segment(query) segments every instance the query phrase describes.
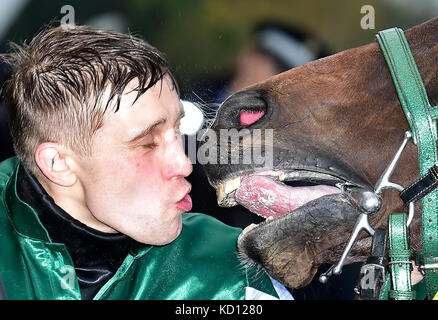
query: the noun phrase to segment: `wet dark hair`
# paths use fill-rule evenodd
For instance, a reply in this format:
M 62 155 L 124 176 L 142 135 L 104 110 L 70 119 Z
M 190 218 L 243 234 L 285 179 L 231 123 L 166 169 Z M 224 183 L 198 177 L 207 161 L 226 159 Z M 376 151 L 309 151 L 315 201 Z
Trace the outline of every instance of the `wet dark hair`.
M 2 59 L 10 66 L 11 76 L 3 88 L 4 100 L 7 108 L 10 128 L 16 154 L 28 168 L 35 172 L 34 154 L 38 145 L 44 142 L 57 142 L 81 154 L 90 154 L 92 136 L 101 127 L 104 116 L 109 109 L 117 112 L 123 92 L 131 81 L 136 80 L 137 99 L 168 74 L 179 95 L 178 86 L 169 64 L 162 53 L 148 43 L 136 36 L 110 31 L 96 29 L 86 26 L 73 26 L 65 25 L 54 28 L 47 28 L 35 36 L 29 44 L 19 45 L 12 43 L 10 53 L 2 55 Z

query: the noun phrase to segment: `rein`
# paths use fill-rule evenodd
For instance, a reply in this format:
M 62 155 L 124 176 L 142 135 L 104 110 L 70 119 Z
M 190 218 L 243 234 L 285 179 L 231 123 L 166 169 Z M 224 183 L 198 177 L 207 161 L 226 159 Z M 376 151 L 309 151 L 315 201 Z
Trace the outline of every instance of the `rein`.
M 438 213 L 438 174 L 436 141 L 437 137 L 436 119 L 438 118 L 438 108 L 430 105 L 423 82 L 403 31 L 397 27 L 378 32 L 376 37 L 392 77 L 400 103 L 410 128 L 398 150 L 378 181 L 373 192 L 365 193 L 359 203 L 361 211 L 349 240 L 339 262 L 319 277 L 323 283 L 333 274 L 340 274 L 347 257 L 363 230 L 373 236 L 371 254 L 361 271 L 361 279 L 355 292 L 365 299 L 387 299 L 406 300 L 415 298 L 415 292 L 411 286 L 412 256 L 409 246 L 409 227 L 414 215 L 414 202 L 422 200 L 422 217 L 423 249 L 416 257 L 416 261 L 425 279 L 427 295 L 431 300 L 438 292 Z M 390 181 L 390 177 L 403 151 L 410 139 L 418 148 L 420 179 L 406 188 Z M 393 213 L 389 215 L 388 230 L 374 229 L 370 226 L 368 218 L 378 212 L 381 206 L 381 192 L 387 189 L 396 189 L 404 203 L 408 208 L 408 213 Z

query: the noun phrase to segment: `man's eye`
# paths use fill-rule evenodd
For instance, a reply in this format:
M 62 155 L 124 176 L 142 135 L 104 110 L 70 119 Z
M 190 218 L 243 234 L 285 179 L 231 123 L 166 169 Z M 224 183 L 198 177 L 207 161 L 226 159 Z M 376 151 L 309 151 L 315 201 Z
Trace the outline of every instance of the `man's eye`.
M 155 142 L 150 142 L 152 143 L 149 143 L 142 145 L 143 148 L 148 149 L 152 149 L 158 146 Z

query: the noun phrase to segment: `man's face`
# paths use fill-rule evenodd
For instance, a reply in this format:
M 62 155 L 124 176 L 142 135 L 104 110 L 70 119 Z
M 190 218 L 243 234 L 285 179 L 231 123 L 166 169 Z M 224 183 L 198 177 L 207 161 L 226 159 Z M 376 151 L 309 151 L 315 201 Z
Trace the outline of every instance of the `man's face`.
M 182 212 L 191 210 L 191 200 L 188 194 L 192 186 L 184 179 L 192 172 L 192 166 L 184 152 L 179 131 L 179 121 L 183 113 L 182 105 L 170 79 L 166 77 L 146 92 L 132 105 L 137 94 L 129 85 L 122 98 L 120 108 L 116 113 L 109 112 L 104 121 L 103 125 L 95 134 L 92 145 L 92 156 L 80 160 L 79 176 L 84 192 L 85 205 L 94 217 L 109 228 L 125 234 L 142 243 L 161 245 L 171 242 L 180 234 L 182 226 Z

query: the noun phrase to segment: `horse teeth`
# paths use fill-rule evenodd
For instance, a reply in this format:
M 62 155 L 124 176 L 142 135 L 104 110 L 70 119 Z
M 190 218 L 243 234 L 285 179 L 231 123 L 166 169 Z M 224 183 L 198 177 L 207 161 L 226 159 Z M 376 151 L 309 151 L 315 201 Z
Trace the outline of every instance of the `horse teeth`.
M 257 227 L 258 225 L 253 223 L 249 225 L 245 228 L 244 229 L 240 234 L 238 237 L 238 243 L 242 237 L 251 230 Z
M 264 220 L 268 222 L 274 220 L 274 217 L 272 216 L 270 216 L 266 218 L 268 219 Z
M 258 226 L 257 224 L 253 223 L 249 225 L 243 230 L 243 233 L 246 233 Z
M 224 183 L 220 184 L 217 189 L 217 201 L 219 206 L 226 207 L 232 206 L 236 204 L 235 201 L 229 201 L 228 196 L 230 193 L 236 190 L 240 187 L 241 180 L 240 176 L 232 179 L 228 180 Z
M 283 172 L 281 172 L 279 176 L 278 174 L 278 180 L 282 182 L 286 179 L 286 174 Z
M 224 191 L 228 194 L 233 191 L 238 189 L 240 187 L 241 179 L 242 178 L 238 177 L 227 181 L 225 184 L 224 189 Z

